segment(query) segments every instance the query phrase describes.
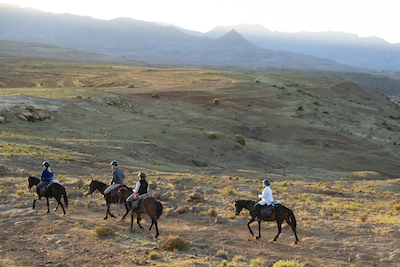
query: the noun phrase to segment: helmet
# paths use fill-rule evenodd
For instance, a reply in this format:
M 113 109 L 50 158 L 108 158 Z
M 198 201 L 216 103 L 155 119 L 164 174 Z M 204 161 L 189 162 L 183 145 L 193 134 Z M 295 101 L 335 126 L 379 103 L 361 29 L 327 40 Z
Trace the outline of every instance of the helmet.
M 270 181 L 268 179 L 264 179 L 266 180 L 263 180 L 263 184 L 264 184 L 268 186 L 270 185 Z
M 47 161 L 45 161 L 41 164 L 45 166 L 45 167 L 49 167 L 50 165 L 51 164 Z
M 115 160 L 114 160 L 109 164 L 112 165 L 118 166 L 118 162 Z
M 146 178 L 146 174 L 143 172 L 142 172 L 138 174 L 138 177 L 142 178 Z

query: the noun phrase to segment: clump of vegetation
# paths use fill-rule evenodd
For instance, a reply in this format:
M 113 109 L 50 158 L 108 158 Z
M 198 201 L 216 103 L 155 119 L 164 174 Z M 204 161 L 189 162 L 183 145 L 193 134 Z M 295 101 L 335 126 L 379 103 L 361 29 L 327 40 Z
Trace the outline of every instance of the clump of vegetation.
M 246 145 L 246 144 L 245 140 L 243 136 L 239 134 L 236 134 L 235 137 L 236 141 L 240 144 L 244 146 Z
M 25 191 L 21 189 L 18 189 L 16 192 L 17 195 L 19 196 L 25 194 Z
M 255 83 L 259 83 L 261 82 L 257 79 L 256 78 Z
M 134 88 L 134 86 L 135 85 L 131 84 L 127 87 L 130 88 Z
M 150 252 L 148 257 L 150 261 L 151 260 L 155 260 L 159 259 L 159 254 L 156 252 Z
M 233 188 L 229 187 L 225 187 L 223 190 L 223 193 L 227 195 L 232 195 L 236 193 L 236 192 Z
M 198 129 L 202 131 L 206 130 L 205 129 L 203 126 L 199 126 Z
M 213 101 L 213 102 L 215 105 L 219 105 L 220 104 L 220 100 L 218 98 L 214 98 Z
M 159 97 L 158 93 L 154 93 L 152 96 L 152 98 L 159 98 Z
M 298 263 L 292 260 L 281 260 L 273 264 L 273 267 L 303 267 L 303 264 Z
M 305 111 L 304 110 L 303 106 L 299 106 L 298 105 L 297 110 L 301 111 Z
M 181 238 L 182 237 L 171 237 L 169 238 L 160 245 L 160 249 L 167 250 L 175 251 L 188 250 L 190 245 L 191 244 L 187 241 Z
M 221 250 L 218 250 L 216 254 L 216 258 L 217 257 L 225 259 L 228 259 L 228 255 L 225 251 Z
M 358 214 L 360 215 L 358 216 L 361 221 L 364 222 L 365 222 L 368 216 L 367 213 L 360 213 L 362 214 Z
M 115 234 L 115 229 L 113 227 L 107 226 L 96 226 L 93 230 L 94 236 L 100 238 Z
M 57 228 L 51 227 L 50 228 L 44 231 L 43 234 L 43 235 L 47 235 L 52 233 L 57 230 L 55 229 Z
M 115 106 L 119 105 L 119 102 L 117 100 L 113 99 L 109 100 L 105 103 L 110 106 Z
M 76 98 L 82 98 L 82 95 L 76 95 Z
M 212 139 L 217 139 L 217 133 L 216 132 L 212 132 L 209 134 L 209 138 Z
M 250 265 L 254 267 L 258 267 L 267 266 L 266 264 L 267 264 L 265 259 L 259 258 L 254 259 L 250 260 Z
M 319 105 L 319 102 L 317 101 L 312 102 L 315 104 L 313 105 Z

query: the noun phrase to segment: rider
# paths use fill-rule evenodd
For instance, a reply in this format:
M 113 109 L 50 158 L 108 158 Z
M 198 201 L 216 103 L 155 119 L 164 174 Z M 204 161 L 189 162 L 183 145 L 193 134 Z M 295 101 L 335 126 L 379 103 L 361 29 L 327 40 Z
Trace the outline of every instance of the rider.
M 42 164 L 44 168 L 41 174 L 41 180 L 39 183 L 36 187 L 37 192 L 38 196 L 38 200 L 41 200 L 40 189 L 50 183 L 53 179 L 53 172 L 51 168 L 50 169 L 50 165 L 49 161 L 44 161 Z
M 138 174 L 138 177 L 140 177 L 140 179 L 137 183 L 134 191 L 132 195 L 127 198 L 128 203 L 129 202 L 133 202 L 134 209 L 137 205 L 138 203 L 139 202 L 135 200 L 142 199 L 143 199 L 150 195 L 149 190 L 149 185 L 147 181 L 146 180 L 146 174 L 143 172 L 142 172 Z
M 111 183 L 104 191 L 104 195 L 108 194 L 109 193 L 114 189 L 118 188 L 119 186 L 123 185 L 123 179 L 125 178 L 124 173 L 118 166 L 118 162 L 115 160 L 113 160 L 110 164 L 113 170 L 112 175 L 113 178 L 112 179 Z
M 264 188 L 262 194 L 258 195 L 258 196 L 261 200 L 256 203 L 253 210 L 257 211 L 256 215 L 257 214 L 261 214 L 260 213 L 261 206 L 266 205 L 269 207 L 266 211 L 266 216 L 268 216 L 271 214 L 272 210 L 272 205 L 271 205 L 274 200 L 273 198 L 272 191 L 270 187 L 270 182 L 268 179 L 264 179 L 266 180 L 263 180 L 263 184 Z

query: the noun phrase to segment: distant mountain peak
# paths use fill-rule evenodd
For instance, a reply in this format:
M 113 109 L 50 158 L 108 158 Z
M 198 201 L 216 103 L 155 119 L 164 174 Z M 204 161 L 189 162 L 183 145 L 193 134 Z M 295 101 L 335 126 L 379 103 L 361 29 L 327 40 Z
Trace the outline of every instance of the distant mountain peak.
M 249 42 L 245 38 L 234 29 L 230 30 L 230 31 L 223 35 L 219 38 L 217 40 L 225 42 Z

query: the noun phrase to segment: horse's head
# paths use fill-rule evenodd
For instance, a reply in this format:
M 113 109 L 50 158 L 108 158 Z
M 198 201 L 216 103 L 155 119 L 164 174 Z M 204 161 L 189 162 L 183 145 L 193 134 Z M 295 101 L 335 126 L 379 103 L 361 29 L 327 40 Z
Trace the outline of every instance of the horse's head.
M 39 183 L 39 179 L 33 176 L 29 175 L 28 179 L 27 177 L 28 183 L 28 188 L 30 189 L 34 186 L 32 185 L 37 185 Z
M 89 195 L 92 194 L 97 188 L 98 182 L 97 180 L 93 180 L 92 178 L 92 180 L 88 187 L 88 193 L 85 195 Z
M 239 215 L 243 208 L 243 205 L 241 203 L 242 201 L 240 200 L 238 200 L 234 202 L 235 214 L 237 216 Z

